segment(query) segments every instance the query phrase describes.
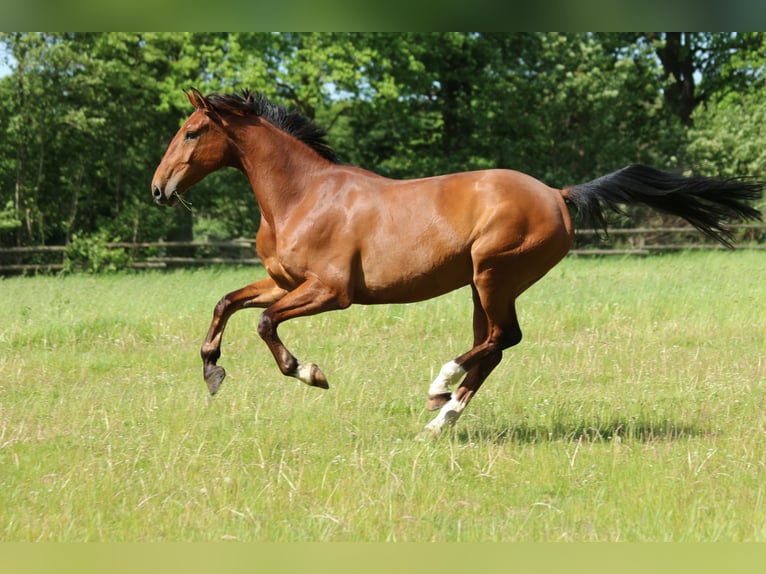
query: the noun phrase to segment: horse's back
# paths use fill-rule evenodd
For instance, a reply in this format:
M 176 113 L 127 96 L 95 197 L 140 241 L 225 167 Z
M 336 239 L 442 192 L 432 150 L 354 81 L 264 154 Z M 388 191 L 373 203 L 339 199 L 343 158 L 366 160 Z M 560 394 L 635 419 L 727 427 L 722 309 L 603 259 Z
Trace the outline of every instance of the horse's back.
M 461 223 L 472 243 L 493 231 L 498 235 L 495 239 L 500 242 L 539 243 L 552 239 L 571 239 L 573 229 L 566 204 L 560 190 L 550 187 L 534 177 L 517 171 L 505 169 L 491 169 L 459 173 L 434 179 L 438 184 L 435 193 L 435 209 L 447 219 Z

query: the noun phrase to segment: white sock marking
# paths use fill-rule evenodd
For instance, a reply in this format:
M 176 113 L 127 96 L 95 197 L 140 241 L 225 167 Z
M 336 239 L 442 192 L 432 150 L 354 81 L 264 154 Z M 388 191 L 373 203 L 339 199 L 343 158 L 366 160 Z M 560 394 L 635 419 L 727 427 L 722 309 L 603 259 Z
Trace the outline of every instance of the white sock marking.
M 436 436 L 446 427 L 454 424 L 460 417 L 466 405 L 467 404 L 452 397 L 441 409 L 435 418 L 425 426 L 424 430 Z
M 300 380 L 306 384 L 311 385 L 312 383 L 311 375 L 313 366 L 315 366 L 312 363 L 304 364 L 299 363 L 296 376 Z
M 454 361 L 450 361 L 441 367 L 439 374 L 429 387 L 429 395 L 436 395 L 447 394 L 451 392 L 449 386 L 455 383 L 465 375 L 466 371 Z

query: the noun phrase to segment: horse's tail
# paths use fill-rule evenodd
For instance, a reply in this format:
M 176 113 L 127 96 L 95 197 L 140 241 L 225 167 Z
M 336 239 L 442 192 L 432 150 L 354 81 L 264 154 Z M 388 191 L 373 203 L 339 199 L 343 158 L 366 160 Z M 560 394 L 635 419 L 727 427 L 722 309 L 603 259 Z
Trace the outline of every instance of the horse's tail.
M 607 228 L 603 206 L 622 214 L 620 204 L 643 204 L 663 212 L 683 218 L 703 233 L 730 248 L 732 235 L 725 225 L 728 221 L 761 220 L 761 212 L 744 202 L 758 199 L 762 194 L 765 183 L 741 178 L 723 179 L 704 177 L 687 177 L 641 165 L 631 165 L 613 173 L 598 178 L 592 181 L 563 189 L 562 194 L 568 204 L 573 207 L 581 223 L 603 229 Z

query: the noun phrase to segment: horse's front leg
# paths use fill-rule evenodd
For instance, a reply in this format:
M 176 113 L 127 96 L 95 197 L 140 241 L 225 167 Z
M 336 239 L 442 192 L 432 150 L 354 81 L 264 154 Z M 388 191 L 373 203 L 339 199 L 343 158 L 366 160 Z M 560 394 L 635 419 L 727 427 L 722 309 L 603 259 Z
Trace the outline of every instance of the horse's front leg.
M 215 306 L 211 324 L 200 352 L 203 363 L 203 372 L 210 394 L 213 395 L 217 392 L 225 377 L 226 373 L 224 369 L 216 364 L 220 354 L 222 336 L 226 325 L 232 314 L 241 309 L 250 307 L 263 308 L 271 305 L 282 298 L 288 292 L 281 288 L 270 278 L 265 278 L 225 295 Z
M 326 378 L 318 366 L 312 363 L 300 363 L 284 345 L 278 336 L 277 328 L 280 323 L 296 317 L 312 315 L 327 311 L 345 308 L 350 304 L 349 298 L 336 289 L 332 289 L 313 276 L 265 310 L 261 317 L 258 327 L 259 334 L 271 351 L 282 373 L 300 380 L 311 387 L 329 388 Z

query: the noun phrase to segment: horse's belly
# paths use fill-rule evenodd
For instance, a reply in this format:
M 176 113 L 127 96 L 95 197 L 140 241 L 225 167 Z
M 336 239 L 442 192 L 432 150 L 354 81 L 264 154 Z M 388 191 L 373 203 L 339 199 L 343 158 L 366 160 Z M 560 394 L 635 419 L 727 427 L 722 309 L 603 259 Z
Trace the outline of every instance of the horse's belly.
M 470 258 L 463 262 L 454 261 L 428 269 L 400 269 L 395 263 L 393 269 L 362 272 L 356 283 L 353 295 L 354 302 L 364 304 L 407 303 L 421 301 L 439 296 L 469 284 L 472 277 L 472 270 Z

